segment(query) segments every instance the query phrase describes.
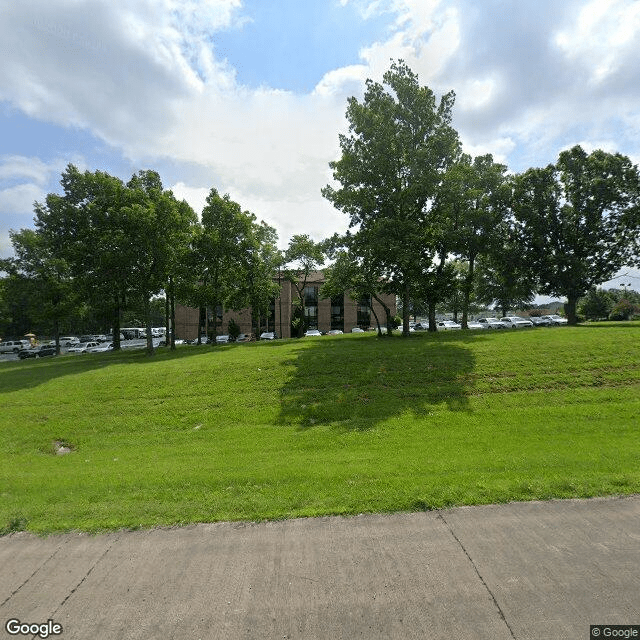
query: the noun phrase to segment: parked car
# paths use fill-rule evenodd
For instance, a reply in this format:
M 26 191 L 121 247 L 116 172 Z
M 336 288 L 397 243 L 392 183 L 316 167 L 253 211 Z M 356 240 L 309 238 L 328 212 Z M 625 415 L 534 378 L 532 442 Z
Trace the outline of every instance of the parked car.
M 90 341 L 88 342 L 82 342 L 75 346 L 71 346 L 66 350 L 70 353 L 79 353 L 83 354 L 88 352 L 92 348 L 99 346 L 99 343 L 95 341 Z
M 415 331 L 424 331 L 428 330 L 429 326 L 428 327 L 428 322 L 419 322 L 412 326 L 413 327 Z
M 328 335 L 342 335 L 343 333 L 343 331 L 338 329 L 334 329 L 329 331 L 328 330 Z
M 59 338 L 61 347 L 65 347 L 69 345 L 70 343 L 74 343 L 79 342 L 79 338 L 75 336 L 64 336 Z
M 552 322 L 551 321 L 548 317 L 544 316 L 538 317 L 532 316 L 528 318 L 531 321 L 535 327 L 540 326 L 551 326 Z
M 237 337 L 235 341 L 238 342 L 247 342 L 251 341 L 252 337 L 252 334 L 248 334 L 240 333 Z
M 106 342 L 107 342 L 107 336 L 103 334 L 99 334 L 94 336 L 94 340 L 101 343 Z
M 461 325 L 455 322 L 451 321 L 439 321 L 436 325 L 438 331 L 457 330 L 461 330 Z
M 515 329 L 518 328 L 522 328 L 533 327 L 533 323 L 529 320 L 517 316 L 503 317 L 501 321 L 506 327 Z
M 91 342 L 95 342 L 96 340 L 95 336 L 87 334 L 88 335 L 81 335 L 78 342 L 82 343 Z
M 473 330 L 479 330 L 477 329 L 485 330 L 489 328 L 487 324 L 472 320 L 467 322 L 467 328 Z
M 89 349 L 90 354 L 91 353 L 98 353 L 105 352 L 113 350 L 113 343 L 111 342 L 104 342 L 96 346 Z
M 20 359 L 35 358 L 50 356 L 56 356 L 56 349 L 55 345 L 44 345 L 40 347 L 34 348 L 29 348 L 23 349 L 18 352 L 18 356 Z
M 476 321 L 486 327 L 488 329 L 504 329 L 505 325 L 498 319 L 494 317 L 487 317 L 485 318 L 480 318 Z
M 359 327 L 355 327 L 351 329 L 351 333 L 364 333 L 364 330 Z
M 540 317 L 548 319 L 551 323 L 551 325 L 556 326 L 564 325 L 568 324 L 568 320 L 556 314 L 555 314 L 543 316 Z
M 263 340 L 273 340 L 277 339 L 277 333 L 275 332 L 264 332 L 260 334 L 260 339 Z
M 230 335 L 217 335 L 215 341 L 216 339 L 216 344 L 225 344 L 229 343 L 230 339 Z
M 27 340 L 9 340 L 0 342 L 0 353 L 19 353 L 21 350 L 30 348 L 30 342 Z
M 306 337 L 321 336 L 322 334 L 319 330 L 315 329 L 310 329 L 305 332 L 304 336 Z

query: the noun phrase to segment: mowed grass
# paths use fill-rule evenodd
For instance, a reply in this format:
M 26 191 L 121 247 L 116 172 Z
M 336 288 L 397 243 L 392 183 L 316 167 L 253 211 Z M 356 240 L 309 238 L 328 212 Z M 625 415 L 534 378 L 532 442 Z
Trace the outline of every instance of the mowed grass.
M 409 339 L 356 335 L 216 347 L 184 347 L 149 358 L 141 352 L 71 356 L 33 361 L 0 363 L 0 533 L 23 529 L 44 533 L 77 529 L 91 531 L 226 520 L 256 520 L 335 514 L 402 511 L 496 502 L 633 493 L 640 491 L 640 322 L 566 328 L 412 335 Z M 55 441 L 71 447 L 69 455 L 54 455 Z

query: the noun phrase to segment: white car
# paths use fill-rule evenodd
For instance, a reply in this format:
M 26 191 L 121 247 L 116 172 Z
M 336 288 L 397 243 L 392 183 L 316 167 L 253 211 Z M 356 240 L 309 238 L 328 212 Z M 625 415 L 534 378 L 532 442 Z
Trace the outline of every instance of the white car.
M 455 322 L 451 321 L 439 321 L 436 326 L 438 331 L 457 330 L 461 330 L 461 325 Z
M 335 330 L 330 330 L 328 333 L 328 335 L 342 335 L 343 333 L 343 331 L 338 329 L 333 329 Z
M 265 332 L 261 333 L 260 338 L 262 340 L 273 340 L 277 339 L 277 334 L 274 332 Z
M 552 314 L 552 315 L 541 316 L 541 318 L 546 319 L 548 319 L 551 323 L 551 325 L 559 326 L 568 324 L 568 320 L 556 314 Z
M 27 349 L 31 347 L 29 340 L 16 340 L 14 341 L 6 341 L 0 342 L 0 353 L 17 353 L 23 349 Z
M 68 353 L 82 353 L 82 354 L 86 353 L 91 349 L 100 346 L 98 342 L 93 341 L 91 342 L 87 342 L 79 343 L 78 345 L 69 347 L 67 350 Z
M 534 326 L 532 322 L 521 317 L 515 316 L 501 318 L 501 322 L 507 327 L 512 328 L 525 328 Z
M 89 351 L 91 353 L 98 353 L 105 352 L 113 350 L 113 343 L 109 342 L 103 342 L 98 346 L 90 348 Z
M 467 324 L 467 328 L 471 330 L 485 329 L 489 328 L 487 324 L 476 321 L 468 321 Z
M 494 317 L 488 317 L 486 318 L 480 318 L 476 321 L 489 329 L 504 329 L 506 325 L 498 319 Z
M 304 336 L 307 337 L 321 336 L 322 334 L 319 330 L 315 329 L 310 329 L 305 332 Z
M 229 341 L 229 335 L 218 335 L 220 336 L 216 336 L 216 344 L 227 344 Z M 204 345 L 204 340 L 203 343 Z
M 354 327 L 353 329 L 352 327 L 351 333 L 365 333 L 364 330 L 359 327 Z

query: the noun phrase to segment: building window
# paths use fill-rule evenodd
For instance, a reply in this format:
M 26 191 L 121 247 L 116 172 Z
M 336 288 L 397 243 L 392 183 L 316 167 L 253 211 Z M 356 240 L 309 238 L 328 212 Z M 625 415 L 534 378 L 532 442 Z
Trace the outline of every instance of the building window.
M 331 330 L 344 330 L 344 295 L 331 299 Z
M 371 297 L 367 296 L 366 298 L 362 299 L 357 302 L 357 324 L 360 328 L 365 330 L 369 328 L 370 324 L 370 307 Z
M 318 305 L 318 286 L 306 286 L 303 293 L 305 306 L 309 307 Z
M 304 290 L 305 316 L 305 320 L 307 328 L 317 329 L 318 325 L 318 286 L 306 286 Z

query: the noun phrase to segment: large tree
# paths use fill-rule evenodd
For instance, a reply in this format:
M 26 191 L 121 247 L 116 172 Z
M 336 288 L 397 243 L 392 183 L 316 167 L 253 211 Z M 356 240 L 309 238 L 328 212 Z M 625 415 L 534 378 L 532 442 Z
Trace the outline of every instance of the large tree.
M 561 153 L 557 163 L 542 169 L 530 169 L 516 178 L 514 196 L 514 213 L 521 226 L 523 245 L 530 266 L 539 277 L 539 293 L 567 297 L 566 314 L 570 324 L 577 323 L 576 302 L 593 287 L 610 279 L 622 267 L 638 260 L 638 238 L 640 234 L 640 179 L 637 167 L 625 156 L 597 150 L 588 155 L 579 145 Z
M 64 259 L 69 266 L 75 284 L 88 300 L 100 306 L 109 306 L 114 337 L 114 349 L 119 349 L 120 319 L 121 311 L 134 291 L 135 266 L 140 256 L 140 251 L 131 232 L 134 226 L 126 188 L 121 180 L 103 172 L 81 172 L 72 165 L 68 165 L 62 176 L 61 183 L 64 195 L 48 194 L 44 204 L 35 203 L 36 229 L 42 233 L 54 256 Z
M 213 333 L 217 334 L 217 308 L 239 309 L 247 305 L 246 289 L 244 285 L 254 240 L 255 215 L 242 210 L 239 204 L 230 199 L 228 194 L 221 196 L 216 189 L 212 187 L 201 215 L 201 224 L 193 235 L 191 255 L 189 259 L 191 278 L 182 280 L 181 297 L 187 302 L 200 308 L 201 328 L 198 334 L 199 342 L 203 326 L 208 324 L 207 309 L 211 308 L 213 317 Z
M 509 310 L 523 307 L 532 303 L 535 296 L 538 280 L 534 269 L 523 251 L 523 244 L 512 221 L 504 221 L 497 227 L 488 252 L 479 257 L 476 272 L 475 292 L 476 298 L 479 302 L 500 310 L 502 316 L 506 316 Z
M 489 254 L 499 238 L 499 230 L 508 213 L 511 193 L 506 178 L 506 166 L 494 162 L 490 154 L 473 158 L 465 154 L 448 170 L 436 200 L 451 231 L 450 249 L 463 260 L 466 270 L 460 282 L 460 288 L 462 295 L 462 327 L 467 328 L 469 307 L 474 289 L 476 262 L 479 256 Z
M 132 266 L 134 274 L 132 286 L 143 304 L 148 353 L 153 354 L 151 311 L 151 297 L 169 289 L 171 278 L 177 269 L 177 260 L 183 255 L 189 240 L 191 227 L 196 221 L 196 216 L 189 206 L 178 202 L 171 191 L 163 189 L 161 179 L 157 171 L 145 170 L 135 174 L 127 184 L 127 203 L 124 211 L 128 213 L 129 233 L 130 240 L 138 247 L 138 258 Z
M 69 267 L 65 260 L 55 255 L 45 235 L 33 229 L 23 229 L 19 232 L 11 231 L 10 235 L 14 251 L 15 257 L 5 261 L 11 278 L 19 278 L 23 284 L 28 282 L 31 294 L 29 298 L 30 316 L 40 329 L 52 335 L 55 339 L 57 352 L 60 351 L 59 339 L 61 322 L 69 318 L 78 308 L 78 301 L 74 291 Z
M 350 228 L 355 228 L 363 243 L 368 244 L 374 258 L 383 270 L 383 275 L 403 301 L 403 335 L 409 335 L 409 300 L 417 295 L 417 288 L 435 268 L 433 261 L 438 249 L 438 218 L 432 204 L 444 174 L 459 153 L 458 133 L 451 127 L 451 113 L 454 101 L 454 92 L 447 93 L 437 102 L 434 94 L 428 87 L 420 86 L 417 75 L 402 61 L 398 61 L 383 75 L 383 84 L 367 80 L 363 103 L 352 97 L 348 102 L 349 135 L 340 135 L 341 158 L 331 164 L 334 179 L 342 185 L 339 189 L 328 185 L 321 191 L 325 197 L 350 217 Z
M 306 234 L 292 236 L 284 256 L 284 263 L 286 267 L 282 272 L 284 279 L 288 281 L 293 285 L 298 299 L 294 303 L 292 324 L 296 330 L 298 337 L 302 336 L 306 328 L 305 291 L 311 275 L 318 271 L 325 261 L 325 247 L 323 242 L 316 243 Z

